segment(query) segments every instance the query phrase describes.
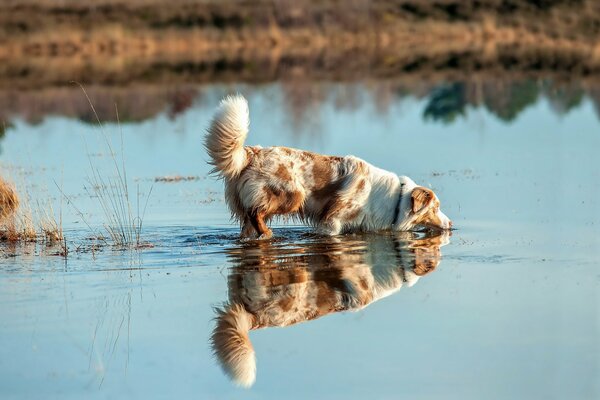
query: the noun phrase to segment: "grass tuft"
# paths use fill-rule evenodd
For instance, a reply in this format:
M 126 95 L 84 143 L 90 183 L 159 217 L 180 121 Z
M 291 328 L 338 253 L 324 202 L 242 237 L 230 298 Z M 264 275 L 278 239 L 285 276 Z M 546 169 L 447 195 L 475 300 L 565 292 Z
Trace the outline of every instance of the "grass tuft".
M 104 216 L 104 228 L 113 245 L 125 248 L 137 248 L 148 247 L 148 244 L 142 241 L 142 234 L 143 222 L 148 201 L 152 191 L 152 186 L 145 199 L 144 206 L 140 209 L 140 200 L 143 200 L 138 186 L 135 196 L 131 195 L 125 164 L 123 137 L 118 111 L 115 104 L 115 112 L 120 135 L 120 158 L 116 153 L 109 137 L 97 113 L 95 108 L 84 87 L 80 84 L 76 83 L 82 90 L 91 108 L 103 138 L 109 156 L 112 171 L 108 175 L 95 164 L 89 151 L 87 151 L 91 172 L 88 176 L 88 184 L 85 189 L 90 197 L 97 199 Z
M 38 243 L 42 242 L 50 246 L 58 245 L 61 249 L 57 254 L 67 257 L 68 249 L 62 227 L 62 217 L 57 221 L 54 216 L 54 212 L 50 202 L 42 206 L 38 200 L 36 209 L 37 218 L 34 220 L 32 211 L 29 200 L 30 196 L 26 192 L 21 200 L 14 185 L 1 178 L 0 179 L 0 242 L 4 242 L 13 244 L 24 243 Z
M 0 241 L 15 242 L 34 242 L 37 238 L 37 234 L 31 216 L 30 208 L 20 207 L 20 200 L 14 185 L 1 178 L 0 179 Z
M 49 201 L 47 204 L 43 205 L 38 202 L 39 224 L 40 231 L 44 241 L 49 244 L 63 243 L 65 240 L 62 225 L 62 213 L 57 221 L 52 205 Z
M 0 223 L 11 217 L 15 212 L 19 206 L 19 198 L 16 191 L 14 186 L 6 181 L 0 177 Z

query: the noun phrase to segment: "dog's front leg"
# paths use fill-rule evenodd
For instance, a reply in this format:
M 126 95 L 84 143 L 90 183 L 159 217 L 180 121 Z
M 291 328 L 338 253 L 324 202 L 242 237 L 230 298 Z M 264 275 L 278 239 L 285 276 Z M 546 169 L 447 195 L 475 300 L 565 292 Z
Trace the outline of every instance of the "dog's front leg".
M 265 216 L 263 211 L 259 211 L 251 214 L 250 213 L 249 218 L 252 225 L 258 234 L 258 239 L 268 239 L 272 237 L 272 232 L 267 226 L 265 222 Z

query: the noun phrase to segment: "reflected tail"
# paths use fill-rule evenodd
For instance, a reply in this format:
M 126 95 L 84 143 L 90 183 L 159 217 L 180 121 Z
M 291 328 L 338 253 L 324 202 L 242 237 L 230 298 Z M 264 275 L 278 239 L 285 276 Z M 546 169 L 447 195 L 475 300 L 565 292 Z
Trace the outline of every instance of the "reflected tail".
M 252 314 L 248 313 L 242 305 L 234 304 L 221 309 L 216 309 L 217 314 L 215 327 L 211 337 L 211 342 L 213 351 L 219 362 L 223 370 L 232 380 L 236 384 L 243 387 L 249 387 L 254 384 L 256 376 L 256 360 L 254 350 L 249 338 L 248 333 L 252 326 L 254 318 Z

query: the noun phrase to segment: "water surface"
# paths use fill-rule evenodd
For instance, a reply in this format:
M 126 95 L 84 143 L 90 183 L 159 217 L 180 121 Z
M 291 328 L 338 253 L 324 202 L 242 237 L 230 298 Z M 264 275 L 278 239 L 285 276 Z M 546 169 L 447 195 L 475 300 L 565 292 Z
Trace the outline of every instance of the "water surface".
M 595 157 L 600 144 L 600 124 L 591 98 L 582 96 L 564 113 L 549 96 L 535 96 L 514 114 L 499 113 L 477 102 L 461 102 L 460 87 L 444 84 L 424 96 L 391 96 L 383 110 L 366 85 L 332 84 L 323 89 L 324 96 L 300 109 L 290 106 L 290 91 L 283 84 L 205 86 L 184 111 L 173 117 L 168 107 L 139 121 L 105 122 L 105 131 L 119 155 L 122 147 L 132 193 L 150 194 L 145 219 L 144 239 L 154 247 L 132 252 L 107 248 L 91 251 L 89 237 L 93 234 L 60 193 L 66 193 L 95 231 L 102 231 L 103 214 L 85 189 L 92 165 L 111 175 L 111 162 L 103 135 L 95 124 L 51 113 L 34 123 L 16 114 L 0 143 L 2 169 L 34 198 L 53 201 L 57 210 L 62 200 L 63 223 L 71 252 L 66 260 L 43 246 L 4 247 L 0 267 L 0 392 L 3 398 L 136 398 L 161 397 L 238 398 L 365 398 L 595 398 L 600 394 L 599 325 L 600 165 Z M 318 238 L 304 227 L 277 225 L 273 242 L 240 242 L 223 201 L 221 183 L 210 177 L 201 144 L 203 131 L 223 94 L 238 91 L 248 96 L 251 116 L 250 144 L 293 146 L 328 154 L 352 154 L 434 189 L 457 230 L 447 239 L 386 234 Z M 249 390 L 236 387 L 223 371 L 209 343 L 218 309 L 239 301 L 255 313 L 271 316 L 249 336 L 257 356 L 256 382 Z M 194 179 L 173 183 L 155 182 L 156 178 L 171 175 L 190 176 Z M 291 324 L 280 328 L 272 326 L 279 316 Z M 273 313 L 274 301 L 288 311 Z

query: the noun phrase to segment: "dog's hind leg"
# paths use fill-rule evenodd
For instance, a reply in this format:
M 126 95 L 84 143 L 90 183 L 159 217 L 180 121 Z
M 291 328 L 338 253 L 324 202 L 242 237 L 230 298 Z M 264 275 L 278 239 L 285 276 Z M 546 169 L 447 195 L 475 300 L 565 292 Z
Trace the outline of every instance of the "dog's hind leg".
M 267 226 L 265 222 L 265 212 L 261 211 L 250 213 L 249 218 L 252 225 L 258 234 L 259 235 L 258 239 L 268 239 L 272 237 L 272 232 Z
M 241 231 L 240 236 L 242 238 L 253 238 L 255 237 L 257 232 L 254 228 L 253 224 L 251 222 L 250 218 L 247 214 L 243 219 L 241 227 Z

